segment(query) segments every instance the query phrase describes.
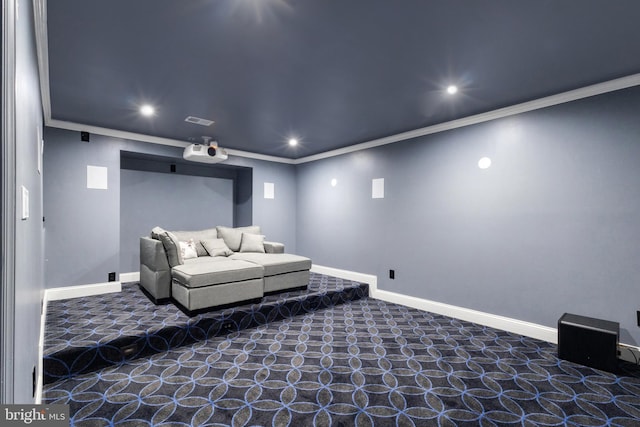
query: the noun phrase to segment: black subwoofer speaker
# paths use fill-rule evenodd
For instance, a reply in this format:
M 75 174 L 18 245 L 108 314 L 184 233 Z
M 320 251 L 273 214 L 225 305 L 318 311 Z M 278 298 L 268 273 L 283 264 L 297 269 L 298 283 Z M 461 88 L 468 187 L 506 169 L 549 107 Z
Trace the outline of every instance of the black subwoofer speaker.
M 559 358 L 610 372 L 616 372 L 618 368 L 617 352 L 619 337 L 619 323 L 566 313 L 558 321 L 558 354 Z

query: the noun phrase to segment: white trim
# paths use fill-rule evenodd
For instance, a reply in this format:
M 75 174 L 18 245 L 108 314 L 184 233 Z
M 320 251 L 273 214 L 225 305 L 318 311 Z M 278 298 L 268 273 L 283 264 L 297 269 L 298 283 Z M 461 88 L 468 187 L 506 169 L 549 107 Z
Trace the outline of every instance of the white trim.
M 42 397 L 43 379 L 43 368 L 44 346 L 44 338 L 47 312 L 48 304 L 46 296 L 46 289 L 45 294 L 43 298 L 42 305 L 41 322 L 39 342 L 38 349 L 38 354 L 39 358 L 38 367 L 37 374 L 38 372 L 36 387 L 35 404 L 41 404 Z
M 437 314 L 443 315 L 505 331 L 557 344 L 557 329 L 533 323 L 461 307 L 405 295 L 379 289 L 372 297 L 381 300 L 402 305 Z M 618 348 L 620 352 L 618 358 L 625 361 L 637 364 L 640 359 L 640 347 L 619 342 Z
M 377 290 L 377 276 L 345 270 L 322 266 L 313 264 L 310 270 L 312 272 L 355 281 L 369 284 L 369 293 L 373 296 Z
M 48 38 L 47 9 L 47 0 L 37 0 L 33 2 L 34 6 L 34 24 L 36 39 L 37 60 L 40 80 L 40 88 L 44 119 L 46 124 L 51 115 L 51 104 L 49 78 Z
M 419 137 L 455 129 L 494 120 L 553 106 L 640 85 L 640 73 L 588 86 L 546 97 L 471 116 L 466 117 L 389 136 L 297 159 L 292 159 L 249 152 L 240 150 L 226 149 L 227 153 L 233 156 L 289 164 L 297 165 L 399 142 Z M 50 106 L 45 105 L 45 122 L 47 126 L 76 131 L 86 131 L 91 133 L 125 139 L 178 147 L 186 147 L 189 142 L 159 137 L 64 121 L 51 119 L 49 110 Z M 46 83 L 42 82 L 43 92 L 43 102 L 48 101 L 48 79 Z
M 50 117 L 46 119 L 46 126 L 75 131 L 85 131 L 95 134 L 130 140 L 145 142 L 169 146 L 179 147 L 183 148 L 191 144 L 190 143 L 182 141 L 152 136 L 130 132 L 95 126 L 79 124 L 74 122 L 64 121 L 52 119 Z
M 89 296 L 96 295 L 119 292 L 121 291 L 121 282 L 117 281 L 110 282 L 73 286 L 53 288 L 45 290 L 45 301 L 50 301 Z
M 0 378 L 0 402 L 14 403 L 16 379 L 14 373 L 16 353 L 15 339 L 16 283 L 16 258 L 15 260 L 17 203 L 16 184 L 16 136 L 17 132 L 16 107 L 16 90 L 17 86 L 16 65 L 16 27 L 18 2 L 10 1 L 2 1 L 2 26 L 0 27 L 2 48 L 0 48 L 2 68 L 0 88 L 0 175 L 0 205 L 1 209 L 0 222 L 0 244 L 2 255 L 0 262 Z
M 84 131 L 99 135 L 107 136 L 124 139 L 177 147 L 183 148 L 193 143 L 167 138 L 165 138 L 125 131 L 89 125 L 85 125 L 78 123 L 47 118 L 45 122 L 47 126 L 57 128 L 75 131 Z M 229 155 L 233 156 L 287 164 L 294 164 L 295 160 L 291 159 L 238 150 L 232 149 L 225 149 Z
M 506 317 L 428 300 L 388 291 L 377 288 L 377 276 L 322 266 L 314 264 L 310 271 L 314 272 L 370 284 L 370 296 L 373 298 L 414 308 L 463 320 L 530 337 L 557 344 L 557 329 Z
M 119 275 L 119 279 L 120 283 L 135 282 L 139 282 L 140 280 L 140 273 L 138 272 L 131 272 L 127 273 L 122 273 Z
M 65 299 L 88 296 L 119 292 L 121 291 L 121 282 L 109 282 L 93 284 L 45 289 L 43 297 L 38 352 L 39 359 L 37 371 L 37 378 L 35 400 L 35 404 L 41 404 L 42 399 L 43 379 L 44 336 L 48 306 L 48 301 L 60 300 Z
M 640 85 L 640 73 L 588 86 L 535 100 L 447 122 L 417 129 L 342 148 L 297 159 L 294 164 L 301 164 L 389 144 L 427 135 L 498 119 L 577 100 L 610 92 Z
M 250 152 L 232 149 L 226 149 L 228 154 L 234 156 L 266 161 L 273 162 L 289 164 L 296 164 L 296 160 L 287 158 L 279 157 Z
M 515 319 L 442 303 L 405 295 L 379 289 L 373 297 L 385 301 L 403 305 L 437 314 L 443 315 L 470 322 L 530 337 L 557 344 L 557 329 Z

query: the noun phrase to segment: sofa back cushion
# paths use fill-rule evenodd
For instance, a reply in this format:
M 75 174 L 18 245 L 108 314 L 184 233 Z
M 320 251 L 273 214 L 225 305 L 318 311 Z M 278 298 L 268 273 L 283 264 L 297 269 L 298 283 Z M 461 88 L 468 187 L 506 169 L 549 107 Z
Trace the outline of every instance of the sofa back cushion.
M 167 254 L 167 259 L 170 266 L 173 267 L 177 265 L 182 265 L 184 262 L 182 258 L 181 253 L 179 241 L 177 237 L 172 233 L 159 227 L 155 227 L 152 231 L 152 237 L 157 239 L 161 241 L 165 250 Z
M 216 228 L 211 228 L 198 231 L 173 231 L 172 233 L 177 237 L 179 241 L 188 242 L 192 239 L 195 243 L 196 251 L 198 256 L 207 256 L 208 254 L 206 250 L 200 242 L 201 240 L 214 239 L 218 238 L 218 236 Z
M 221 226 L 217 226 L 216 228 L 219 236 L 224 240 L 226 244 L 232 251 L 237 252 L 241 249 L 240 248 L 242 237 L 242 233 L 261 234 L 259 226 L 253 226 L 239 227 L 233 228 Z

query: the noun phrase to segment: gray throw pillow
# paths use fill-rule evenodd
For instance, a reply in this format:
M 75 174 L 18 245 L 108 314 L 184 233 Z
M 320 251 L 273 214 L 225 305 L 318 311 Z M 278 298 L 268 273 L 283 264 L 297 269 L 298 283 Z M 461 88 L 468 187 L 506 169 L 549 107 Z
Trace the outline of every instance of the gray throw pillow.
M 206 250 L 209 255 L 213 257 L 218 256 L 228 256 L 233 254 L 233 250 L 232 252 L 225 243 L 223 239 L 219 238 L 220 239 L 211 239 L 201 240 L 200 242 Z
M 239 251 L 242 238 L 242 233 L 260 234 L 260 226 L 250 226 L 233 228 L 221 226 L 217 226 L 218 237 L 223 238 L 226 244 L 232 251 L 237 252 Z
M 240 252 L 246 252 L 265 253 L 264 242 L 265 236 L 263 235 L 246 233 L 242 233 L 241 243 L 240 248 Z
M 176 236 L 172 233 L 165 230 L 159 234 L 160 241 L 161 241 L 167 254 L 168 261 L 170 266 L 172 267 L 184 264 L 181 254 L 180 246 L 179 241 Z

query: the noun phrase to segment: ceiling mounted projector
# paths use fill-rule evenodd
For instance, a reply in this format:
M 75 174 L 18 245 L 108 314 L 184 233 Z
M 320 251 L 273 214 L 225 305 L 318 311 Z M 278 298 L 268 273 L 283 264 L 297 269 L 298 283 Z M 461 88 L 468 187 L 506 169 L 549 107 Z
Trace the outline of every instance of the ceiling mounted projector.
M 213 164 L 224 161 L 229 158 L 225 149 L 218 147 L 217 142 L 213 141 L 210 142 L 211 137 L 203 137 L 204 141 L 204 144 L 192 144 L 184 148 L 183 158 L 190 161 Z

